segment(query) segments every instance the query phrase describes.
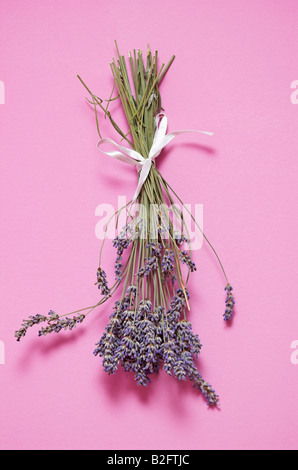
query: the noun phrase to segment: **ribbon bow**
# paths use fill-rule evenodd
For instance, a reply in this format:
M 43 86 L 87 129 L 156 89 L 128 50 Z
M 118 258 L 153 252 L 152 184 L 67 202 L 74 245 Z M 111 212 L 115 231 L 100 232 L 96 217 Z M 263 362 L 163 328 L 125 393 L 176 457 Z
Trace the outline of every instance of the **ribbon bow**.
M 164 147 L 175 137 L 180 134 L 193 132 L 206 134 L 207 135 L 213 135 L 213 133 L 211 132 L 195 130 L 180 130 L 171 132 L 166 135 L 167 125 L 167 118 L 165 114 L 159 113 L 155 119 L 155 132 L 152 146 L 149 153 L 148 158 L 144 158 L 140 153 L 130 148 L 123 147 L 112 140 L 108 138 L 104 138 L 98 141 L 97 145 L 97 149 L 101 152 L 116 159 L 135 166 L 140 173 L 138 183 L 132 202 L 135 202 L 143 185 L 149 174 L 152 163 L 156 157 L 158 157 Z M 99 147 L 105 143 L 111 144 L 119 150 L 109 152 L 103 151 Z

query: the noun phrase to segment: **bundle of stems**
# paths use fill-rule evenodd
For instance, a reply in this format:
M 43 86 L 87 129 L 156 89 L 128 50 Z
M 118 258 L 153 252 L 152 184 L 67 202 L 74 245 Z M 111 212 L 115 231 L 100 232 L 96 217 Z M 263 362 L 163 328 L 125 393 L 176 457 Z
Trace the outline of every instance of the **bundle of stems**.
M 103 367 L 107 373 L 114 374 L 120 365 L 133 373 L 137 384 L 146 386 L 150 381 L 150 374 L 157 373 L 161 368 L 179 380 L 189 379 L 204 395 L 209 406 L 218 405 L 218 396 L 209 383 L 205 381 L 197 369 L 195 361 L 202 347 L 199 338 L 193 331 L 187 316 L 190 309 L 188 285 L 189 275 L 197 269 L 192 259 L 190 238 L 183 211 L 176 205 L 177 200 L 187 211 L 218 260 L 226 282 L 226 305 L 223 319 L 228 321 L 232 318 L 234 302 L 232 289 L 217 253 L 182 200 L 161 174 L 153 162 L 147 178 L 141 188 L 136 201 L 130 201 L 113 215 L 106 227 L 106 234 L 110 222 L 114 218 L 117 229 L 121 211 L 125 211 L 125 224 L 113 240 L 113 245 L 116 249 L 115 278 L 112 284 L 108 282 L 106 273 L 100 263 L 105 237 L 100 250 L 96 282 L 102 298 L 94 305 L 61 316 L 51 310 L 47 316 L 40 315 L 30 316 L 14 334 L 19 341 L 25 335 L 29 327 L 43 323 L 39 336 L 72 328 L 84 320 L 88 314 L 113 296 L 120 285 L 123 291 L 115 304 L 108 323 L 94 351 L 94 355 L 102 357 Z M 90 90 L 80 76 L 77 76 L 89 94 L 88 100 L 94 107 L 97 130 L 101 140 L 98 112 L 108 119 L 125 144 L 147 159 L 153 143 L 156 130 L 156 117 L 163 112 L 160 90 L 160 85 L 175 58 L 173 55 L 169 62 L 158 67 L 158 52 L 152 53 L 148 45 L 145 61 L 141 50 L 128 54 L 128 66 L 124 56 L 120 54 L 116 42 L 117 58 L 110 63 L 113 79 L 113 88 L 109 99 L 104 101 Z M 127 123 L 128 131 L 121 130 L 110 112 L 110 103 L 120 99 Z M 178 219 L 180 223 L 178 230 L 175 223 Z

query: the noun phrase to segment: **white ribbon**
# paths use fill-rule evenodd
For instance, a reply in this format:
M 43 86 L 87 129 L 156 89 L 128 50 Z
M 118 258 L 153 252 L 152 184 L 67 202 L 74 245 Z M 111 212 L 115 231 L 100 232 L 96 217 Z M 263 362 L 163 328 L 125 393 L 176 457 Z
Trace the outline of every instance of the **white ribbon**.
M 193 132 L 209 135 L 213 135 L 213 133 L 211 132 L 195 130 L 180 130 L 171 132 L 166 135 L 167 125 L 167 118 L 165 114 L 161 113 L 155 117 L 155 132 L 152 146 L 149 153 L 148 158 L 144 158 L 140 153 L 130 148 L 123 147 L 112 140 L 108 138 L 104 138 L 98 141 L 97 145 L 97 149 L 101 152 L 116 159 L 132 165 L 136 166 L 137 170 L 140 171 L 138 183 L 132 202 L 135 202 L 144 183 L 149 174 L 152 163 L 156 157 L 158 157 L 164 147 L 175 137 L 181 134 Z M 105 143 L 111 144 L 119 150 L 109 152 L 103 151 L 99 147 Z

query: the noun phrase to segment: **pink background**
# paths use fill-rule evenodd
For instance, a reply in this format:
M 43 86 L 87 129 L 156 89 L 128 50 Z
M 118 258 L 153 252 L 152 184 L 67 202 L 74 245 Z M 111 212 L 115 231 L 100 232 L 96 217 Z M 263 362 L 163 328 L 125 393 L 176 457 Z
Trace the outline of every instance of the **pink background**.
M 297 291 L 298 274 L 297 239 L 298 105 L 291 103 L 291 83 L 298 78 L 298 3 L 294 0 L 248 0 L 177 1 L 97 0 L 74 1 L 0 0 L 0 80 L 5 84 L 5 104 L 1 105 L 1 280 L 0 339 L 5 347 L 5 364 L 0 364 L 0 448 L 9 449 L 297 449 L 297 397 L 298 365 L 291 363 L 291 343 L 298 338 Z M 75 74 L 79 73 L 95 93 L 107 99 L 112 85 L 109 61 L 115 54 L 114 38 L 124 54 L 134 48 L 159 50 L 161 62 L 177 56 L 161 90 L 170 130 L 192 128 L 214 131 L 214 137 L 190 135 L 170 144 L 158 166 L 186 203 L 204 204 L 204 229 L 221 257 L 235 292 L 237 307 L 233 325 L 227 328 L 222 319 L 224 307 L 224 279 L 213 255 L 206 244 L 194 254 L 198 270 L 191 278 L 191 321 L 203 344 L 199 369 L 221 397 L 221 410 L 208 409 L 203 398 L 190 386 L 161 373 L 146 390 L 136 387 L 132 376 L 121 371 L 111 378 L 102 370 L 101 361 L 91 354 L 105 327 L 113 302 L 97 311 L 76 330 L 38 339 L 36 327 L 20 344 L 14 340 L 14 332 L 29 314 L 46 314 L 50 308 L 62 314 L 97 302 L 98 292 L 94 284 L 100 243 L 95 234 L 95 206 L 104 202 L 117 205 L 117 195 L 131 196 L 136 184 L 135 171 L 96 152 L 97 134 L 93 112 L 85 101 L 86 93 Z M 115 253 L 109 241 L 103 254 L 107 274 L 112 275 Z M 118 138 L 106 120 L 101 127 L 104 137 Z

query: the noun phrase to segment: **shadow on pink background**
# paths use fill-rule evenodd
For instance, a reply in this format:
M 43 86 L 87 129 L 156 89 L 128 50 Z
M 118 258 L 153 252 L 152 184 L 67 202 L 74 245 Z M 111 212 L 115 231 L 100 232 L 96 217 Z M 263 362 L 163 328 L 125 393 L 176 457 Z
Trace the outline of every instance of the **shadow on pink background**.
M 291 362 L 291 343 L 298 339 L 297 294 L 297 193 L 298 107 L 291 100 L 291 83 L 298 79 L 297 2 L 227 0 L 199 1 L 69 1 L 0 1 L 0 79 L 6 98 L 0 106 L 1 122 L 1 280 L 0 340 L 5 349 L 5 363 L 0 365 L 0 448 L 9 449 L 297 449 L 297 395 L 298 365 Z M 190 319 L 203 344 L 198 369 L 220 395 L 220 409 L 208 409 L 202 396 L 188 383 L 181 383 L 161 372 L 146 390 L 136 386 L 132 377 L 122 371 L 109 378 L 92 352 L 103 331 L 114 302 L 98 309 L 76 330 L 38 339 L 36 327 L 18 344 L 13 334 L 27 316 L 53 309 L 61 314 L 96 303 L 99 293 L 94 285 L 100 242 L 95 235 L 97 205 L 104 202 L 116 205 L 118 195 L 132 196 L 136 185 L 136 171 L 96 152 L 97 134 L 93 112 L 85 101 L 86 94 L 75 74 L 79 74 L 96 94 L 107 99 L 112 86 L 109 62 L 115 54 L 114 38 L 124 54 L 135 48 L 159 50 L 160 63 L 177 56 L 160 90 L 171 130 L 191 128 L 214 131 L 214 137 L 190 135 L 170 143 L 158 162 L 159 168 L 186 203 L 204 205 L 204 230 L 221 257 L 236 295 L 236 315 L 230 328 L 223 321 L 225 282 L 216 260 L 206 244 L 194 254 L 198 270 L 190 279 L 191 305 Z M 106 243 L 103 258 L 105 269 L 112 277 L 115 253 L 110 241 Z M 108 122 L 103 119 L 101 130 L 105 137 L 117 138 Z

